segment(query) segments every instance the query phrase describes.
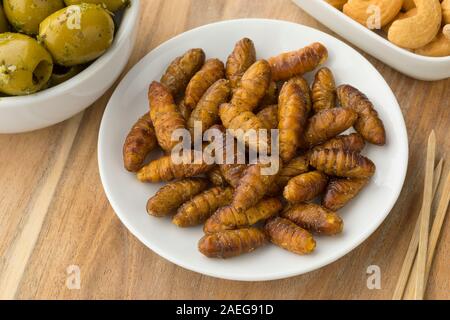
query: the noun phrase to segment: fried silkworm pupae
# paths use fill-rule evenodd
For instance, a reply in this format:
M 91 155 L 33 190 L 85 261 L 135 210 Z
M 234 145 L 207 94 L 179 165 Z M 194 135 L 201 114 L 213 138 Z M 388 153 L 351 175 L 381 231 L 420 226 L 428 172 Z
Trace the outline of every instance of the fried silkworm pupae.
M 349 108 L 357 112 L 358 118 L 354 125 L 355 130 L 361 134 L 366 141 L 378 145 L 384 145 L 386 141 L 385 129 L 383 123 L 379 117 L 378 114 L 370 100 L 361 92 L 357 89 L 349 85 L 343 85 L 338 87 L 337 94 L 341 105 L 345 108 Z
M 170 181 L 175 179 L 179 179 L 191 177 L 208 172 L 213 166 L 212 164 L 208 164 L 202 159 L 202 163 L 198 164 L 194 163 L 195 152 L 191 150 L 191 153 L 187 153 L 184 155 L 180 155 L 179 163 L 174 162 L 171 154 L 167 155 L 152 161 L 137 172 L 137 177 L 140 182 L 155 182 Z
M 313 148 L 316 150 L 321 149 L 341 149 L 349 151 L 360 152 L 364 149 L 365 145 L 365 141 L 359 133 L 353 133 L 346 135 L 341 135 L 331 139 Z
M 223 124 L 228 129 L 230 129 L 230 133 L 234 135 L 237 140 L 255 151 L 257 150 L 261 153 L 264 149 L 266 153 L 270 153 L 270 138 L 267 134 L 267 129 L 259 118 L 253 113 L 240 107 L 234 105 L 230 103 L 224 103 L 219 108 L 219 114 Z M 256 133 L 256 139 L 248 139 L 248 132 L 252 132 Z M 259 135 L 260 131 L 261 130 L 266 133 L 266 136 Z
M 223 164 L 219 166 L 222 174 L 225 179 L 231 186 L 235 188 L 237 187 L 242 176 L 245 171 L 248 167 L 246 164 Z
M 207 171 L 207 176 L 211 183 L 215 186 L 217 186 L 224 187 L 228 185 L 228 183 L 225 178 L 222 174 L 219 166 L 215 166 L 215 167 L 208 172 Z
M 223 134 L 223 138 L 222 157 L 221 164 L 218 165 L 222 176 L 228 184 L 234 188 L 236 188 L 243 173 L 247 169 L 247 165 L 244 158 L 243 161 L 240 161 L 238 153 L 239 149 L 238 145 L 232 141 L 233 143 L 229 148 L 227 145 L 227 138 Z M 224 133 L 225 129 L 223 126 L 218 125 L 215 127 L 223 133 Z
M 133 125 L 125 140 L 123 147 L 123 155 L 124 167 L 131 172 L 137 172 L 142 166 L 146 156 L 158 146 L 156 137 L 152 122 L 151 121 L 149 113 L 147 112 Z
M 246 229 L 228 230 L 212 234 L 208 234 L 201 238 L 198 244 L 199 251 L 206 256 L 212 258 L 228 258 L 251 252 L 267 243 L 267 239 L 264 232 L 256 228 L 244 228 Z
M 278 175 L 274 184 L 270 188 L 267 194 L 270 195 L 277 195 L 281 191 L 282 191 L 287 184 L 290 179 L 301 174 L 305 173 L 309 171 L 309 159 L 307 155 L 302 155 L 293 159 L 283 166 Z
M 326 61 L 328 57 L 328 50 L 320 43 L 315 42 L 301 49 L 294 51 L 283 53 L 268 59 L 272 72 L 272 80 L 276 81 L 281 80 L 287 80 L 295 76 L 300 75 L 313 70 L 318 66 Z
M 356 112 L 346 108 L 333 108 L 323 110 L 317 113 L 309 119 L 305 132 L 305 139 L 309 146 L 313 146 L 324 142 L 350 128 L 355 122 L 358 116 Z
M 269 218 L 277 214 L 282 208 L 282 203 L 276 198 L 269 198 L 261 200 L 257 205 L 244 211 L 240 211 L 231 206 L 226 206 L 220 209 L 205 222 L 204 229 L 204 233 L 213 233 L 225 230 L 229 230 L 238 228 L 247 227 Z
M 240 180 L 243 174 L 248 167 L 246 164 L 224 164 L 219 166 L 222 174 L 227 182 L 234 188 L 238 186 Z
M 279 95 L 278 114 L 279 124 L 278 122 L 279 136 L 279 151 L 281 159 L 285 162 L 290 161 L 296 154 L 297 150 L 301 144 L 304 128 L 308 118 L 308 112 L 305 99 L 302 91 L 298 85 L 293 81 L 288 81 L 283 86 Z
M 291 221 L 309 231 L 314 233 L 326 235 L 333 235 L 341 233 L 343 228 L 343 221 L 339 215 L 334 212 L 314 203 L 300 203 L 290 207 L 281 214 L 281 216 Z
M 305 78 L 301 76 L 297 76 L 289 80 L 297 84 L 300 88 L 304 96 L 306 103 L 307 109 L 308 115 L 312 109 L 312 102 L 311 91 L 308 83 Z
M 234 49 L 227 59 L 226 64 L 226 76 L 229 81 L 230 79 L 230 84 L 233 89 L 237 88 L 243 75 L 251 65 L 255 63 L 256 59 L 256 52 L 254 44 L 251 40 L 247 38 L 243 38 L 236 43 Z
M 260 110 L 256 115 L 267 129 L 277 129 L 278 125 L 278 106 L 279 105 L 275 104 L 274 105 L 270 105 Z
M 277 104 L 278 100 L 278 86 L 276 82 L 272 80 L 269 84 L 268 88 L 264 96 L 261 100 L 258 107 L 258 111 L 262 108 L 266 107 L 267 106 Z
M 227 101 L 231 93 L 231 90 L 229 85 L 229 81 L 224 79 L 220 79 L 211 86 L 208 89 L 202 97 L 193 111 L 187 123 L 189 130 L 193 133 L 194 126 L 196 121 L 202 122 L 202 133 L 215 124 L 220 120 L 219 113 L 219 106 Z
M 336 87 L 334 77 L 330 69 L 323 67 L 317 71 L 312 87 L 312 94 L 313 108 L 316 113 L 322 110 L 327 109 L 331 109 L 335 107 L 336 103 Z
M 225 188 L 219 187 L 213 187 L 197 195 L 190 200 L 184 203 L 177 211 L 176 215 L 173 217 L 172 222 L 179 227 L 188 227 L 198 225 L 205 221 L 219 208 L 228 205 L 231 200 L 233 192 L 233 189 L 229 187 Z
M 242 110 L 251 111 L 257 107 L 261 99 L 265 96 L 271 80 L 271 72 L 269 64 L 266 60 L 259 60 L 249 67 L 242 77 L 238 87 L 234 91 L 230 103 Z
M 148 97 L 150 106 L 150 115 L 155 131 L 158 142 L 162 149 L 167 152 L 170 152 L 175 145 L 179 143 L 178 141 L 173 141 L 171 136 L 174 131 L 178 129 L 185 129 L 185 121 L 183 117 L 180 113 L 176 105 L 172 96 L 165 86 L 155 81 L 149 87 Z
M 179 113 L 180 113 L 187 123 L 188 119 L 189 120 L 192 110 L 187 106 L 185 104 L 184 100 L 181 100 L 177 105 Z
M 191 133 L 193 134 L 195 122 L 197 121 L 202 123 L 202 133 L 215 124 L 220 120 L 219 113 L 219 106 L 227 101 L 230 95 L 231 91 L 228 80 L 220 79 L 210 86 L 200 100 L 192 112 L 188 121 L 187 126 Z
M 231 204 L 236 210 L 243 211 L 256 205 L 265 195 L 277 177 L 277 173 L 269 174 L 264 174 L 263 170 L 268 168 L 271 165 L 259 164 L 255 164 L 248 167 L 241 178 L 238 185 L 235 190 Z M 281 161 L 278 165 L 281 166 Z
M 327 185 L 328 179 L 326 175 L 321 172 L 317 171 L 313 171 L 301 174 L 289 180 L 283 192 L 283 197 L 287 200 L 292 203 L 296 203 L 301 202 L 312 200 L 324 191 Z
M 169 183 L 161 188 L 155 195 L 148 200 L 147 205 L 147 211 L 151 216 L 161 217 L 169 215 L 174 212 L 184 203 L 207 188 L 208 186 L 208 180 L 201 178 L 191 178 Z
M 186 88 L 185 93 L 184 100 L 184 104 L 192 110 L 197 106 L 197 104 L 207 90 L 212 85 L 218 80 L 224 78 L 224 67 L 223 63 L 218 59 L 208 59 L 202 67 L 190 80 Z
M 191 49 L 189 50 L 181 56 L 172 61 L 161 78 L 160 82 L 168 88 L 171 94 L 175 97 L 177 97 L 183 94 L 190 80 L 194 75 L 200 69 L 204 63 L 205 59 L 205 54 L 202 49 Z
M 362 179 L 354 178 L 351 179 L 347 178 L 340 178 L 338 179 L 332 179 L 329 183 L 326 189 L 324 197 L 322 201 L 322 205 L 326 208 L 336 211 L 342 208 L 359 193 L 368 182 L 370 180 L 367 178 L 360 178 Z
M 369 159 L 356 152 L 339 149 L 322 149 L 318 150 L 313 150 L 310 156 L 310 165 L 323 172 L 328 175 L 352 178 L 368 178 L 374 175 L 375 169 L 374 163 Z
M 316 243 L 311 233 L 285 218 L 279 217 L 275 217 L 266 221 L 265 228 L 266 233 L 269 237 L 270 241 L 276 245 L 289 251 L 301 255 L 311 253 L 315 249 Z

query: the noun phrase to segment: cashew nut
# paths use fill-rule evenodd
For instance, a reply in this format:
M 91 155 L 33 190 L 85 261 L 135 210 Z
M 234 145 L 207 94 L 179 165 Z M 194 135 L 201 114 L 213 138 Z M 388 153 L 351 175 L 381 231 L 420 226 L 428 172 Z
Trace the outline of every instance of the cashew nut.
M 441 4 L 442 9 L 443 23 L 446 24 L 450 24 L 450 0 L 443 0 Z
M 416 7 L 415 6 L 414 0 L 404 0 L 404 2 L 402 8 L 404 11 L 408 11 Z
M 446 37 L 444 29 L 442 33 L 441 31 L 434 40 L 425 46 L 416 50 L 415 49 L 415 53 L 422 55 L 436 57 L 450 56 L 450 37 L 448 38 Z
M 371 29 L 379 29 L 386 25 L 394 19 L 400 11 L 404 0 L 350 0 L 343 6 L 343 12 L 361 24 Z M 374 24 L 374 20 L 378 22 Z
M 450 40 L 450 24 L 448 24 L 444 26 L 443 29 L 443 33 L 446 38 Z
M 406 12 L 400 12 L 394 19 L 394 20 L 382 28 L 383 31 L 387 33 L 388 33 L 389 28 L 391 27 L 393 22 L 399 20 L 407 18 L 417 14 L 417 7 L 416 9 L 415 7 L 410 10 Z
M 342 10 L 345 3 L 347 3 L 348 0 L 324 0 L 328 3 L 334 7 L 340 10 Z
M 417 8 L 417 14 L 411 17 L 404 19 L 395 21 L 389 29 L 388 35 L 388 39 L 395 44 L 403 48 L 416 49 L 421 48 L 430 43 L 435 38 L 439 31 L 441 26 L 442 16 L 441 4 L 440 4 L 439 0 L 414 0 Z

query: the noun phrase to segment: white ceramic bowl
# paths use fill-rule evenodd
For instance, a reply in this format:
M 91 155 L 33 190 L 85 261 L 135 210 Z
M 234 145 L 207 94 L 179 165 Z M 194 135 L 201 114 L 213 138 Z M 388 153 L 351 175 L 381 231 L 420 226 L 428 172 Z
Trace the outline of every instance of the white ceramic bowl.
M 418 55 L 397 46 L 381 36 L 363 26 L 322 0 L 292 0 L 296 4 L 309 14 L 326 26 L 358 47 L 402 73 L 417 79 L 431 81 L 445 79 L 450 77 L 450 56 L 446 57 L 429 57 Z
M 6 97 L 0 97 L 0 133 L 16 133 L 29 131 L 46 127 L 67 119 L 88 107 L 107 91 L 118 77 L 125 67 L 133 49 L 138 28 L 140 5 L 139 0 L 132 0 L 132 5 L 126 9 L 112 45 L 106 53 L 99 58 L 83 71 L 71 79 L 59 85 L 28 96 Z
M 128 73 L 116 89 L 107 106 L 100 127 L 98 151 L 99 170 L 106 195 L 118 216 L 127 228 L 146 245 L 161 256 L 185 268 L 220 278 L 251 281 L 277 279 L 305 273 L 330 263 L 348 253 L 373 233 L 389 213 L 401 190 L 406 172 L 408 157 L 408 141 L 403 117 L 395 97 L 383 78 L 371 64 L 355 50 L 332 36 L 308 27 L 283 21 L 256 19 L 226 21 L 208 25 L 186 32 L 166 42 L 148 54 Z M 207 56 L 219 58 L 224 61 L 233 48 L 236 41 L 243 37 L 250 37 L 255 43 L 259 58 L 266 58 L 282 52 L 297 49 L 315 41 L 321 41 L 329 50 L 329 58 L 326 65 L 333 70 L 338 84 L 348 83 L 354 85 L 367 94 L 374 103 L 385 125 L 387 133 L 387 145 L 382 147 L 370 145 L 363 151 L 376 163 L 377 171 L 369 185 L 347 207 L 340 211 L 345 223 L 344 232 L 337 237 L 317 237 L 317 249 L 312 255 L 299 256 L 272 245 L 259 249 L 252 253 L 226 260 L 208 259 L 198 252 L 197 244 L 203 233 L 201 227 L 181 229 L 172 224 L 170 219 L 150 217 L 146 212 L 146 202 L 163 184 L 150 184 L 140 183 L 135 176 L 124 169 L 122 159 L 122 144 L 132 124 L 148 110 L 147 89 L 152 80 L 158 80 L 171 60 L 191 48 L 204 48 Z M 313 74 L 309 73 L 307 77 L 310 82 Z

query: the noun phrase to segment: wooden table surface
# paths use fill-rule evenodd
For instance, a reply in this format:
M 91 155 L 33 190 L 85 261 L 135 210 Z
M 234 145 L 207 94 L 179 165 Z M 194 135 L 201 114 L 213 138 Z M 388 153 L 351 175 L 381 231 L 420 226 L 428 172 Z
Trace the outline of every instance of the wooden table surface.
M 121 223 L 114 213 L 106 198 L 100 181 L 97 163 L 97 135 L 104 108 L 111 94 L 112 88 L 90 108 L 71 119 L 46 129 L 24 134 L 0 136 L 0 298 L 37 299 L 246 299 L 387 299 L 391 298 L 421 203 L 427 134 L 434 128 L 438 141 L 437 156 L 450 155 L 450 79 L 434 82 L 425 82 L 414 80 L 395 71 L 372 57 L 365 55 L 384 77 L 397 97 L 402 109 L 409 135 L 410 157 L 408 172 L 403 190 L 396 205 L 386 220 L 370 238 L 349 254 L 334 263 L 314 272 L 284 280 L 252 283 L 220 280 L 185 270 L 163 259 L 141 244 Z M 221 20 L 250 17 L 281 19 L 301 23 L 334 34 L 287 0 L 143 0 L 139 36 L 127 70 L 159 44 L 182 32 L 201 25 Z M 426 298 L 450 299 L 450 219 L 446 219 L 427 288 Z M 369 289 L 367 285 L 367 268 L 372 265 L 380 266 L 381 273 L 381 289 Z M 68 267 L 72 265 L 80 266 L 80 289 L 69 289 L 66 284 Z

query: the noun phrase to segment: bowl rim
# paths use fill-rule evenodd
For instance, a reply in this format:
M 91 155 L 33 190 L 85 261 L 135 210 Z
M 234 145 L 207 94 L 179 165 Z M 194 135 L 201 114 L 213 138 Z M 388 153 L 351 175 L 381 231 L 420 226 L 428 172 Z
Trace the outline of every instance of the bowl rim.
M 123 45 L 127 43 L 127 38 L 133 31 L 135 24 L 138 23 L 138 18 L 140 10 L 140 0 L 131 0 L 129 7 L 125 8 L 122 20 L 114 38 L 114 40 L 110 48 L 101 56 L 81 72 L 72 78 L 58 85 L 29 95 L 0 97 L 0 109 L 4 109 L 13 107 L 16 108 L 21 104 L 37 103 L 44 101 L 54 96 L 58 96 L 62 95 L 66 92 L 72 90 L 85 81 L 93 77 L 108 64 Z
M 315 270 L 322 268 L 342 258 L 351 252 L 369 238 L 381 225 L 386 219 L 391 212 L 399 197 L 404 185 L 409 161 L 409 155 L 408 136 L 404 119 L 400 106 L 396 97 L 392 90 L 378 70 L 359 52 L 344 41 L 333 35 L 307 25 L 289 21 L 276 19 L 256 18 L 242 18 L 214 22 L 202 25 L 186 30 L 163 42 L 154 48 L 145 55 L 128 71 L 114 91 L 106 107 L 100 124 L 97 147 L 97 159 L 99 170 L 100 179 L 106 196 L 115 214 L 132 235 L 135 237 L 149 249 L 164 259 L 185 269 L 201 274 L 220 279 L 239 281 L 270 281 L 288 278 L 308 273 Z M 106 170 L 104 165 L 105 161 L 103 152 L 105 143 L 106 120 L 111 116 L 108 110 L 111 102 L 121 89 L 123 85 L 131 74 L 136 73 L 139 68 L 149 56 L 154 57 L 158 55 L 163 49 L 170 46 L 186 33 L 193 32 L 210 27 L 212 25 L 223 25 L 237 23 L 241 23 L 245 22 L 272 23 L 278 23 L 290 25 L 297 25 L 323 33 L 332 38 L 340 42 L 346 47 L 350 48 L 367 61 L 369 67 L 373 70 L 375 75 L 389 88 L 389 92 L 394 100 L 400 114 L 402 120 L 399 126 L 403 142 L 401 152 L 403 162 L 400 172 L 399 188 L 392 199 L 387 205 L 387 210 L 383 217 L 375 224 L 360 235 L 344 254 L 334 254 L 328 260 L 316 265 L 306 268 L 300 272 L 296 271 L 286 272 L 277 272 L 270 275 L 261 276 L 257 275 L 252 276 L 232 275 L 225 273 L 220 273 L 211 272 L 208 268 L 200 267 L 194 267 L 183 260 L 166 253 L 164 250 L 147 239 L 143 233 L 136 229 L 130 219 L 119 210 L 119 205 L 116 199 L 110 196 L 112 192 L 108 183 L 106 183 L 107 177 Z
M 317 1 L 316 5 L 320 6 L 322 10 L 327 10 L 328 12 L 332 12 L 336 11 L 345 22 L 350 24 L 354 27 L 360 31 L 364 33 L 375 41 L 379 41 L 383 43 L 392 49 L 400 54 L 406 55 L 410 58 L 420 60 L 423 62 L 429 63 L 450 62 L 450 56 L 442 57 L 435 57 L 420 55 L 398 46 L 388 40 L 376 32 L 367 28 L 351 18 L 336 8 L 324 1 Z M 304 0 L 291 0 L 296 4 L 300 3 Z M 369 52 L 368 54 L 372 56 Z

